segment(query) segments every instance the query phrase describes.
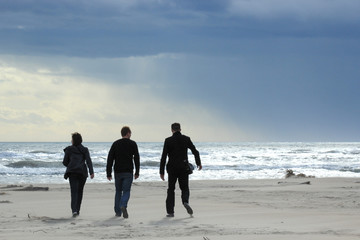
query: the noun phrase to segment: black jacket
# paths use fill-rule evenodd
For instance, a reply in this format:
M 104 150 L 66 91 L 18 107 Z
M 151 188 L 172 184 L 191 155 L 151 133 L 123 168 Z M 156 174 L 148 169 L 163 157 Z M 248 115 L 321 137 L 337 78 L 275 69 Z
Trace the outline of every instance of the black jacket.
M 112 168 L 114 164 L 114 172 L 117 173 L 125 172 L 129 172 L 133 173 L 134 165 L 135 163 L 135 175 L 139 175 L 140 165 L 140 158 L 136 142 L 127 138 L 123 138 L 118 140 L 113 143 L 109 152 L 107 160 L 107 165 L 106 169 L 107 173 L 107 177 L 112 177 Z M 115 165 L 114 163 L 115 160 Z
M 174 135 L 165 139 L 162 155 L 160 163 L 160 174 L 164 174 L 167 155 L 169 158 L 167 165 L 167 171 L 180 170 L 185 170 L 187 166 L 188 154 L 188 149 L 190 149 L 195 158 L 196 164 L 197 166 L 201 165 L 201 162 L 199 153 L 192 142 L 190 138 L 182 134 L 179 131 L 172 134 Z
M 84 177 L 88 177 L 88 172 L 87 168 L 89 169 L 90 175 L 94 173 L 93 167 L 88 148 L 85 147 L 81 144 L 77 146 L 72 145 L 65 148 L 64 151 L 65 153 L 63 161 L 63 165 L 67 167 L 66 170 L 65 176 L 67 176 L 72 173 L 80 174 L 84 176 Z

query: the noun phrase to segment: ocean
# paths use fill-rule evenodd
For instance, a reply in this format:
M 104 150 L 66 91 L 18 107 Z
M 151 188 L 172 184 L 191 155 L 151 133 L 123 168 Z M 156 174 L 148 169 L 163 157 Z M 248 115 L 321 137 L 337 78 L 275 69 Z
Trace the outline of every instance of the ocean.
M 248 142 L 235 143 L 199 142 L 195 144 L 200 153 L 203 167 L 203 171 L 195 171 L 189 178 L 195 180 L 221 180 L 244 179 L 281 179 L 285 177 L 286 170 L 290 169 L 297 173 L 314 176 L 318 178 L 331 177 L 360 177 L 360 143 L 344 142 L 326 142 L 322 143 L 302 142 Z M 2 142 L 0 146 L 0 184 L 42 184 L 51 183 L 58 184 L 68 182 L 63 179 L 65 168 L 62 164 L 64 154 L 63 149 L 70 144 L 62 142 L 54 143 L 18 143 Z M 141 164 L 139 181 L 161 181 L 159 177 L 159 164 L 162 151 L 163 143 L 148 143 L 138 142 Z M 107 182 L 105 170 L 107 155 L 112 143 L 100 143 L 86 142 L 82 144 L 89 148 L 95 172 L 95 178 L 87 181 L 98 183 Z M 189 161 L 195 164 L 194 158 L 189 149 Z

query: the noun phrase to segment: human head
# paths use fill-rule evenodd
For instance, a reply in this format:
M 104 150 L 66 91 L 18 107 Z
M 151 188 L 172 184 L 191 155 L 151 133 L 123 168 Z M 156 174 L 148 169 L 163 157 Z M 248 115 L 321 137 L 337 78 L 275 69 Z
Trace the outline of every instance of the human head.
M 181 127 L 179 123 L 173 123 L 171 126 L 171 130 L 174 132 L 176 132 L 181 131 Z
M 80 133 L 76 132 L 74 133 L 72 133 L 72 144 L 76 146 L 80 145 L 82 142 L 82 137 Z
M 129 127 L 128 126 L 124 126 L 121 130 L 121 136 L 124 137 L 125 137 L 129 134 L 131 134 L 131 131 Z

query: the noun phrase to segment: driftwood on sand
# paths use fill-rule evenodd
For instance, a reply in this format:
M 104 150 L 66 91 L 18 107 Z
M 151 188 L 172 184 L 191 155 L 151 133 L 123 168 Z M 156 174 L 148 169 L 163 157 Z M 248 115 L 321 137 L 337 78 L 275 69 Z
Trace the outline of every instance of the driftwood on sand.
M 49 187 L 35 187 L 31 185 L 30 186 L 21 188 L 19 189 L 14 189 L 14 191 L 48 191 L 49 189 Z
M 1 187 L 1 189 L 5 189 L 13 191 L 48 191 L 49 189 L 49 187 L 35 187 L 32 185 L 31 185 L 24 187 L 20 185 L 8 185 L 4 187 Z

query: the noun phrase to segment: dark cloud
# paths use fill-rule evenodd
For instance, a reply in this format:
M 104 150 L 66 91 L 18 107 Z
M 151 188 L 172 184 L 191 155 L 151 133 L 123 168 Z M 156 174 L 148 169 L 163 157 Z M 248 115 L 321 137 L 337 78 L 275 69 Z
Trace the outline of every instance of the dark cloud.
M 357 105 L 360 99 L 356 91 L 360 86 L 358 82 L 360 51 L 359 43 L 360 33 L 360 4 L 356 1 L 295 1 L 291 0 L 261 1 L 214 1 L 153 1 L 149 0 L 95 1 L 51 1 L 9 0 L 0 2 L 0 54 L 25 55 L 65 56 L 72 58 L 67 64 L 73 64 L 74 74 L 90 76 L 113 85 L 119 82 L 147 82 L 152 86 L 164 86 L 160 88 L 153 87 L 153 94 L 167 99 L 175 105 L 184 101 L 194 101 L 210 109 L 214 108 L 241 126 L 266 133 L 270 140 L 359 140 L 360 133 L 357 127 L 360 117 Z M 131 68 L 125 59 L 132 56 L 156 56 L 164 53 L 179 54 L 180 58 L 165 57 L 150 61 L 151 65 L 140 69 L 135 63 Z M 78 64 L 75 57 L 88 59 Z M 134 73 L 142 71 L 143 75 L 134 77 Z
M 284 16 L 265 20 L 251 15 L 234 14 L 229 11 L 229 1 L 93 1 L 24 1 L 2 1 L 1 6 L 0 27 L 1 41 L 0 54 L 42 54 L 90 57 L 117 57 L 151 55 L 166 52 L 179 52 L 216 55 L 223 54 L 238 54 L 242 48 L 237 42 L 249 39 L 280 38 L 302 38 L 347 37 L 360 38 L 359 21 L 342 21 L 341 17 L 325 21 L 321 18 L 312 17 L 307 22 L 291 16 Z

